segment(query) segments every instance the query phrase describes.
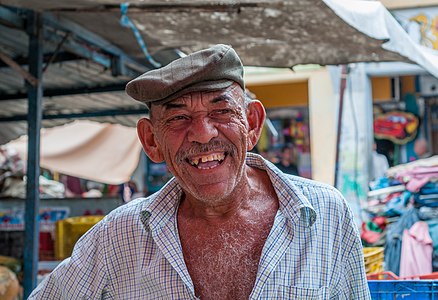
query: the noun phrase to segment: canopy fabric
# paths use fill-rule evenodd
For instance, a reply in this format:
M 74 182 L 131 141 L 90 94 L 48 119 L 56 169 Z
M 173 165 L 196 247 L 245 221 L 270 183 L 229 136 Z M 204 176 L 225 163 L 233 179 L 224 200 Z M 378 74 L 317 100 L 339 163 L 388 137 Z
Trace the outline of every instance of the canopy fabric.
M 41 159 L 40 166 L 51 171 L 108 184 L 120 184 L 129 181 L 139 162 L 141 146 L 136 133 L 136 129 L 116 124 L 99 123 L 81 120 L 62 126 L 45 129 L 41 130 Z M 5 147 L 11 147 L 17 150 L 23 160 L 27 161 L 27 135 L 8 143 Z
M 231 44 L 242 58 L 243 63 L 248 66 L 289 67 L 299 64 L 335 65 L 356 62 L 409 61 L 419 64 L 434 75 L 438 76 L 438 64 L 429 61 L 427 57 L 417 53 L 419 49 L 394 18 L 379 1 L 345 0 L 232 0 L 218 1 L 190 0 L 166 1 L 162 3 L 152 0 L 130 1 L 126 15 L 137 27 L 151 54 L 159 56 L 160 51 L 167 49 L 180 49 L 186 53 L 191 53 L 217 43 Z M 57 1 L 35 0 L 31 1 L 19 0 L 4 0 L 3 4 L 43 11 L 61 22 L 65 20 L 72 21 L 93 32 L 121 49 L 129 55 L 146 60 L 142 50 L 130 28 L 125 27 L 120 23 L 121 11 L 120 4 L 126 2 L 117 0 L 83 0 Z
M 432 75 L 438 78 L 438 52 L 415 43 L 408 34 L 384 6 L 378 1 L 363 1 L 329 0 L 323 0 L 339 17 L 351 26 L 370 37 L 387 42 L 382 43 L 382 48 L 399 54 L 422 67 Z

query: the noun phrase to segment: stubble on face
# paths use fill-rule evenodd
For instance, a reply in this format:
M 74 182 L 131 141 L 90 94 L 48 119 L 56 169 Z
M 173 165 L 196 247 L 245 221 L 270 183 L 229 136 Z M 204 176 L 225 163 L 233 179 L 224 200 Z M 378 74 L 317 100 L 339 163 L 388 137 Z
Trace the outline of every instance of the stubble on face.
M 204 102 L 206 106 L 202 106 L 202 111 L 205 111 L 206 117 L 210 118 L 210 111 L 216 109 L 214 102 L 205 99 L 225 97 L 227 105 L 217 106 L 231 111 L 229 121 L 227 122 L 215 122 L 214 117 L 212 122 L 219 133 L 217 137 L 212 138 L 208 143 L 201 143 L 194 141 L 188 141 L 186 137 L 181 137 L 187 135 L 187 130 L 181 130 L 176 133 L 172 131 L 165 121 L 166 109 L 162 108 L 154 112 L 155 131 L 169 168 L 181 185 L 186 193 L 194 197 L 208 205 L 216 205 L 225 197 L 231 194 L 236 187 L 244 174 L 247 142 L 247 125 L 243 95 L 239 91 L 237 87 L 232 87 L 221 93 L 202 93 L 198 94 L 199 98 Z M 223 181 L 228 183 L 223 183 L 222 196 L 217 191 L 211 196 L 205 192 L 205 186 L 212 183 L 211 187 L 214 187 L 214 179 L 209 180 L 208 175 L 201 179 L 205 182 L 196 181 L 194 178 L 199 178 L 199 174 L 192 176 L 197 171 L 191 160 L 194 157 L 205 155 L 207 153 L 220 153 L 227 157 L 225 161 L 220 163 L 227 167 L 230 172 L 228 178 L 224 177 Z M 183 114 L 187 114 L 190 120 L 190 113 L 198 113 L 196 110 L 192 112 L 192 106 L 195 101 L 202 101 L 192 99 L 190 95 L 183 98 L 175 102 L 177 106 L 181 105 Z M 191 126 L 190 122 L 187 122 L 187 127 Z M 172 104 L 172 110 L 176 105 Z M 179 140 L 173 144 L 173 140 Z M 211 173 L 213 178 L 215 174 Z

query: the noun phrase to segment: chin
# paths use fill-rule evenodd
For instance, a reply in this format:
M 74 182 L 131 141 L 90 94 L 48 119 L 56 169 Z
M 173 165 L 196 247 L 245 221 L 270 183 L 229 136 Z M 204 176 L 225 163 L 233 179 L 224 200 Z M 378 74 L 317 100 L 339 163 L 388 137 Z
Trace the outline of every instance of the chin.
M 224 199 L 225 199 L 231 194 L 228 190 L 228 189 L 224 187 L 220 185 L 214 188 L 209 187 L 209 188 L 204 189 L 199 189 L 199 188 L 194 191 L 193 192 L 189 191 L 188 192 L 191 196 L 197 199 L 201 202 L 207 205 L 211 206 L 215 206 L 222 203 Z

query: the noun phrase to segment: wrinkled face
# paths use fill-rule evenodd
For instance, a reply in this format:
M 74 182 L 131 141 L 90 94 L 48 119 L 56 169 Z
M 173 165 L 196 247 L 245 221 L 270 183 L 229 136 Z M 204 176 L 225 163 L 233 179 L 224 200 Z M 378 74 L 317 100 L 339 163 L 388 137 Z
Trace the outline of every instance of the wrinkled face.
M 230 195 L 242 181 L 245 168 L 246 151 L 254 146 L 248 137 L 248 124 L 243 92 L 239 85 L 233 85 L 225 90 L 210 92 L 193 92 L 164 105 L 152 105 L 152 116 L 153 132 L 157 146 L 172 173 L 176 177 L 186 193 L 208 204 L 213 204 Z

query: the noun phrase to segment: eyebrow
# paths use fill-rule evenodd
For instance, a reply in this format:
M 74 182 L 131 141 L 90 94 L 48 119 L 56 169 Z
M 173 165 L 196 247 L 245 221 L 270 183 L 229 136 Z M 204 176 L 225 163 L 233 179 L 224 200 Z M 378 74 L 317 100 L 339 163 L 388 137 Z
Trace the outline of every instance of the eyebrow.
M 213 98 L 210 102 L 210 103 L 215 104 L 219 102 L 223 102 L 224 101 L 226 102 L 230 100 L 230 97 L 226 94 L 222 94 L 217 97 Z
M 174 109 L 182 108 L 187 106 L 187 105 L 183 103 L 178 103 L 171 102 L 164 104 L 164 106 L 165 110 Z
M 165 111 L 166 110 L 177 109 L 186 107 L 188 106 L 184 103 L 180 103 L 171 102 L 164 104 Z M 210 103 L 215 104 L 221 102 L 226 102 L 230 100 L 230 98 L 227 94 L 223 94 L 216 97 L 211 100 L 210 99 Z

